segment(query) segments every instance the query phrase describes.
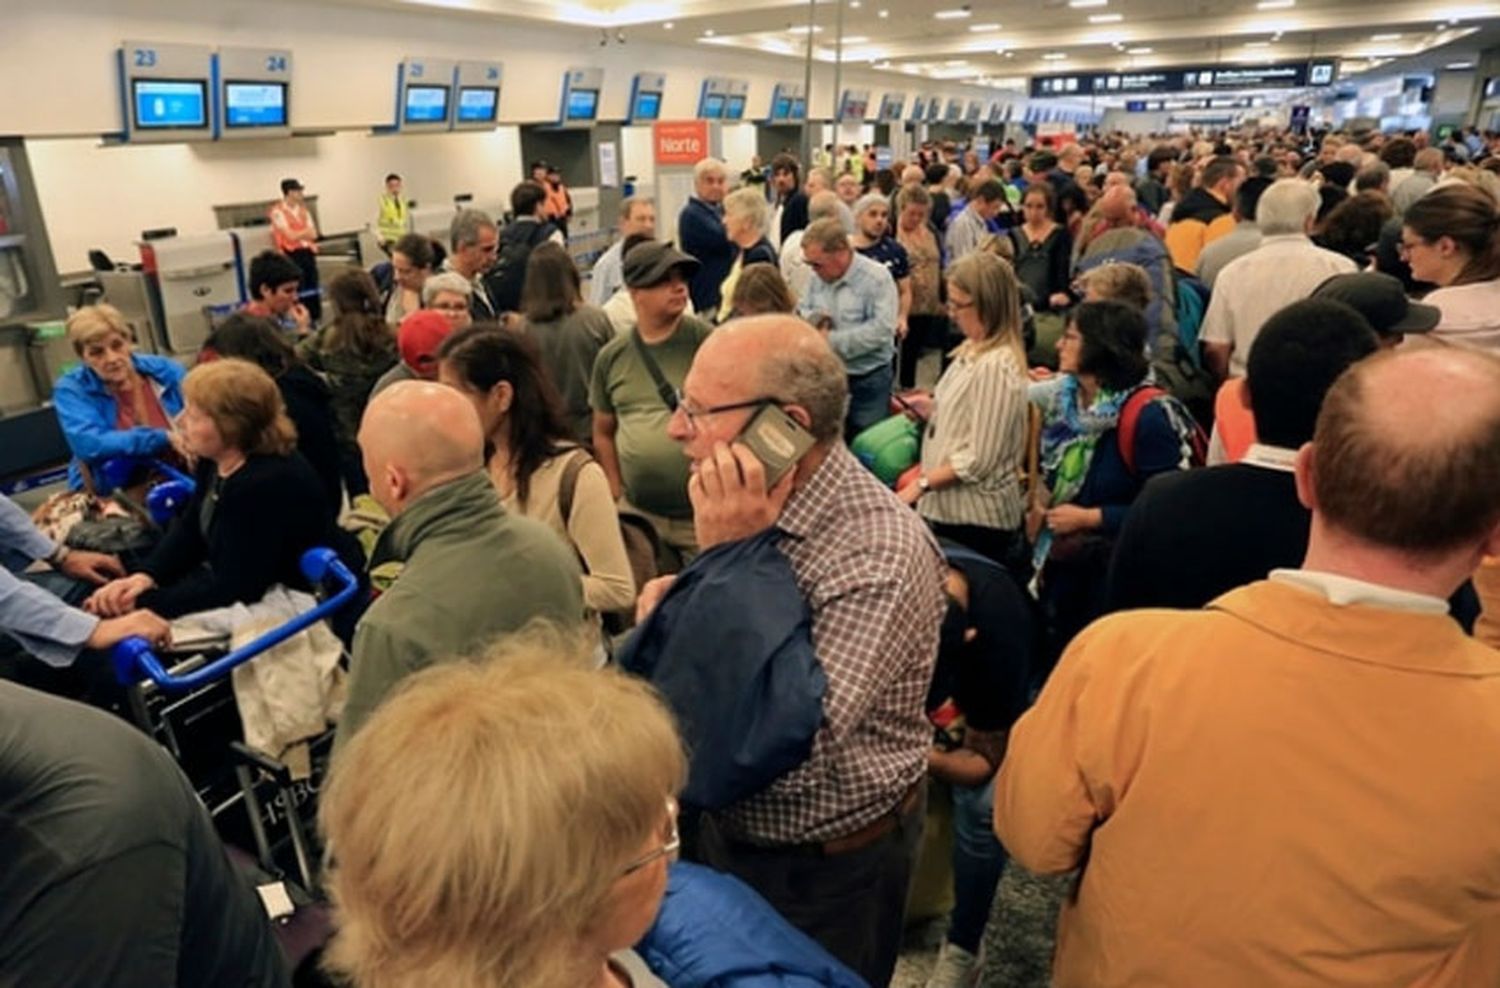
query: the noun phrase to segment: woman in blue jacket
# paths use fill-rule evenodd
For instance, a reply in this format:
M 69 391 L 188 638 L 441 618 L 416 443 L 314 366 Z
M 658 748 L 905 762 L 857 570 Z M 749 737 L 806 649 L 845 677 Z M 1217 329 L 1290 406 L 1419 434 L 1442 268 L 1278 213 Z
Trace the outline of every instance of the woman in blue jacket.
M 80 309 L 67 322 L 67 335 L 83 364 L 65 373 L 54 386 L 53 402 L 64 436 L 75 457 L 69 468 L 70 489 L 83 489 L 86 470 L 99 493 L 107 493 L 108 485 L 98 468 L 108 459 L 154 457 L 172 453 L 171 422 L 183 409 L 181 383 L 186 371 L 176 360 L 133 352 L 131 333 L 121 313 L 111 305 L 101 304 Z

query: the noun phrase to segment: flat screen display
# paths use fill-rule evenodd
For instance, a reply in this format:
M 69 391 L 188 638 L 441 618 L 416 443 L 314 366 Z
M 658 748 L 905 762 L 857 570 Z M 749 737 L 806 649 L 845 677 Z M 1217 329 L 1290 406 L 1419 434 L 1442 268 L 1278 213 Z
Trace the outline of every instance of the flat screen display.
M 407 85 L 404 113 L 404 122 L 408 124 L 419 124 L 442 123 L 448 119 L 448 106 L 450 87 L 443 85 Z
M 733 120 L 741 120 L 744 116 L 746 101 L 746 97 L 742 95 L 731 95 L 728 99 L 725 112 L 725 118 Z
M 460 87 L 457 110 L 457 120 L 461 123 L 494 123 L 497 118 L 499 91 L 497 87 Z
M 805 98 L 796 98 L 793 103 L 791 115 L 792 119 L 802 119 L 806 117 L 806 102 Z
M 633 115 L 635 120 L 657 120 L 660 114 L 662 93 L 651 91 L 642 91 L 637 94 L 635 109 Z
M 773 107 L 772 116 L 773 119 L 787 119 L 791 114 L 791 106 L 792 102 L 790 98 L 782 96 L 776 99 Z
M 566 106 L 566 119 L 572 121 L 593 120 L 596 116 L 598 97 L 598 91 L 591 89 L 573 89 L 569 91 Z
M 713 93 L 704 95 L 702 117 L 710 119 L 719 119 L 723 117 L 725 106 L 725 94 Z
M 200 80 L 176 80 L 132 79 L 132 90 L 135 125 L 138 129 L 198 129 L 208 127 L 208 105 L 207 82 Z
M 230 128 L 287 127 L 287 84 L 276 82 L 246 82 L 226 81 L 224 88 L 225 125 Z

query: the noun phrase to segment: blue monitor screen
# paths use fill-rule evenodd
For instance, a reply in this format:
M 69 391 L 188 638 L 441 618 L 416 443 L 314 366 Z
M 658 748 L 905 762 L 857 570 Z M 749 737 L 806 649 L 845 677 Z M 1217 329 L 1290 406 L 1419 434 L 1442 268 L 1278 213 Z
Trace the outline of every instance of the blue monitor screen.
M 726 119 L 739 120 L 743 119 L 746 102 L 746 97 L 742 95 L 731 95 L 728 100 L 725 115 Z
M 276 82 L 244 82 L 226 81 L 224 88 L 225 126 L 232 128 L 287 127 L 287 84 Z
M 425 124 L 446 122 L 448 118 L 449 87 L 445 85 L 408 85 L 406 92 L 404 122 L 410 124 Z
M 787 119 L 791 114 L 791 99 L 787 97 L 781 96 L 776 99 L 773 107 L 772 116 L 773 119 Z
M 593 120 L 596 115 L 598 96 L 598 91 L 591 89 L 569 90 L 566 105 L 566 120 Z
M 701 117 L 711 119 L 719 119 L 723 117 L 725 105 L 725 95 L 718 93 L 704 94 Z
M 195 129 L 208 127 L 207 84 L 201 80 L 176 80 L 132 79 L 135 126 L 140 129 Z
M 495 87 L 460 87 L 457 110 L 457 120 L 461 123 L 494 123 L 497 117 L 499 90 Z
M 806 117 L 806 102 L 805 98 L 797 98 L 793 103 L 791 116 L 795 119 L 802 119 Z
M 637 94 L 633 118 L 639 120 L 649 120 L 653 121 L 659 119 L 662 97 L 662 93 L 651 91 L 642 91 Z

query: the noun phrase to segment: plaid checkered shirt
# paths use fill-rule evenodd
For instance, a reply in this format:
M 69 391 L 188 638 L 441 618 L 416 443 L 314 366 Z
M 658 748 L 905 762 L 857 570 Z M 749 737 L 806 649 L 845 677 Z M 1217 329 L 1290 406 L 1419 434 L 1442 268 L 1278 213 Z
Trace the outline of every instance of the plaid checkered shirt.
M 780 545 L 812 610 L 812 640 L 828 680 L 823 721 L 808 760 L 756 795 L 722 812 L 718 819 L 730 836 L 764 846 L 817 843 L 852 834 L 893 810 L 907 791 L 924 776 L 933 731 L 923 709 L 936 658 L 940 625 L 945 609 L 943 559 L 933 538 L 921 520 L 839 445 L 786 505 L 776 527 L 783 535 Z

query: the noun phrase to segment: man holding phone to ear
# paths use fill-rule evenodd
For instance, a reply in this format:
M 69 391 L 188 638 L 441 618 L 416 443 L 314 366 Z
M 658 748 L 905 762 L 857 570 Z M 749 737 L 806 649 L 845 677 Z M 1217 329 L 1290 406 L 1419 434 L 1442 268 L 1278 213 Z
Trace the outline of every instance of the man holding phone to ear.
M 809 759 L 754 796 L 706 818 L 700 847 L 705 861 L 750 883 L 788 919 L 876 986 L 888 984 L 900 946 L 902 918 L 925 813 L 925 773 L 931 729 L 923 714 L 945 608 L 945 566 L 934 540 L 918 519 L 853 458 L 841 441 L 848 391 L 845 367 L 822 334 L 792 316 L 776 315 L 731 321 L 702 342 L 687 374 L 668 430 L 692 463 L 688 487 L 698 544 L 704 550 L 774 528 L 812 615 L 812 641 L 828 681 L 822 722 Z M 661 599 L 672 578 L 647 583 L 640 602 L 642 617 Z

